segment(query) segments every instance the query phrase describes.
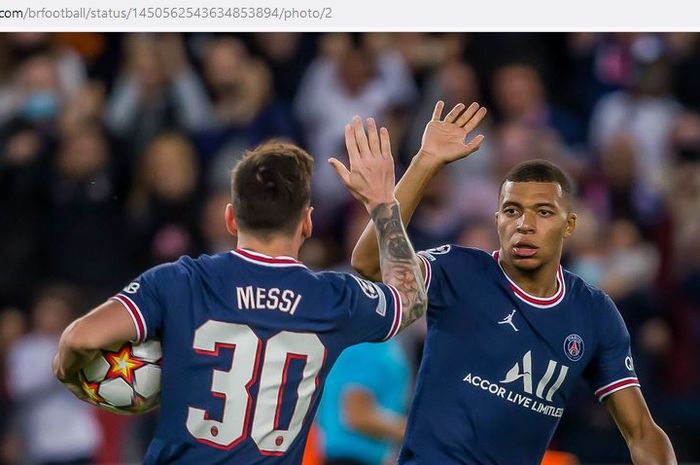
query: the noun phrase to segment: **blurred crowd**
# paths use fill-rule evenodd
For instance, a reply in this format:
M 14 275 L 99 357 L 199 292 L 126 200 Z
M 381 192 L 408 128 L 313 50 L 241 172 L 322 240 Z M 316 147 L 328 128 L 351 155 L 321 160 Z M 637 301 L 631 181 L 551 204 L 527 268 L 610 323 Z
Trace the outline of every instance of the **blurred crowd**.
M 217 253 L 236 246 L 223 225 L 223 210 L 229 199 L 229 171 L 244 150 L 272 137 L 297 142 L 315 156 L 314 237 L 304 247 L 301 258 L 312 268 L 347 269 L 351 250 L 367 219 L 360 205 L 352 200 L 325 161 L 331 156 L 346 160 L 342 127 L 355 115 L 372 116 L 389 129 L 400 175 L 420 146 L 422 132 L 437 98 L 451 105 L 477 101 L 489 107 L 489 115 L 479 131 L 487 137 L 479 153 L 442 171 L 429 188 L 408 230 L 417 249 L 450 242 L 494 251 L 498 247 L 493 220 L 501 176 L 518 161 L 544 157 L 565 167 L 577 182 L 578 229 L 565 250 L 565 267 L 605 290 L 615 300 L 631 332 L 636 368 L 652 412 L 671 438 L 681 461 L 700 461 L 700 88 L 700 35 L 685 33 L 552 33 L 180 34 L 17 33 L 0 35 L 0 325 L 0 463 L 90 463 L 92 459 L 130 461 L 149 433 L 149 420 L 113 420 L 76 401 L 46 374 L 57 338 L 67 321 L 107 298 L 148 267 L 188 254 Z M 628 461 L 627 449 L 604 408 L 595 403 L 588 387 L 583 385 L 568 407 L 551 447 L 575 453 L 584 464 Z M 420 359 L 423 332 L 419 324 L 399 339 L 412 375 Z

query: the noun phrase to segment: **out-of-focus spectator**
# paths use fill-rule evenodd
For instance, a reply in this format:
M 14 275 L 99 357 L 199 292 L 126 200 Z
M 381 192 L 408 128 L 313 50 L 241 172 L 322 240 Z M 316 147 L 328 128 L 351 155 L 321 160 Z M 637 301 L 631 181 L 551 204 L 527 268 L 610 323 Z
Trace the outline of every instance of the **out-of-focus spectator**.
M 617 219 L 626 219 L 633 222 L 646 233 L 653 229 L 663 216 L 663 206 L 660 194 L 651 186 L 645 183 L 643 179 L 636 175 L 638 166 L 640 162 L 636 146 L 628 135 L 621 134 L 609 141 L 601 156 L 601 172 L 594 172 L 582 183 L 581 194 L 587 205 L 591 207 L 598 217 L 610 221 Z
M 327 378 L 317 417 L 324 437 L 326 465 L 381 465 L 388 462 L 390 455 L 403 438 L 405 427 L 405 414 L 410 375 L 407 361 L 399 344 L 393 340 L 382 343 L 365 343 L 348 348 L 340 356 Z
M 198 161 L 193 147 L 189 141 L 176 133 L 168 133 L 155 138 L 146 149 L 138 169 L 136 181 L 131 195 L 129 209 L 132 249 L 135 253 L 134 262 L 136 269 L 144 269 L 163 262 L 175 260 L 184 254 L 197 255 L 201 250 L 198 226 Z
M 346 34 L 326 34 L 321 39 L 321 56 L 310 65 L 301 84 L 295 105 L 295 112 L 304 129 L 309 150 L 316 159 L 314 179 L 315 196 L 323 201 L 317 213 L 322 222 L 332 210 L 349 197 L 347 192 L 337 180 L 335 174 L 326 161 L 330 156 L 345 156 L 343 127 L 355 115 L 373 116 L 380 125 L 386 125 L 391 112 L 409 106 L 416 99 L 416 88 L 408 69 L 400 54 L 389 50 L 376 55 L 365 44 L 354 44 L 352 37 Z
M 117 137 L 128 142 L 133 154 L 139 154 L 153 137 L 166 130 L 182 130 L 191 132 L 204 128 L 212 119 L 211 107 L 203 84 L 189 63 L 185 46 L 182 36 L 178 34 L 134 34 L 125 37 L 126 44 L 122 71 L 109 98 L 105 116 L 106 125 Z
M 580 122 L 569 112 L 547 101 L 544 84 L 536 68 L 532 65 L 521 63 L 513 63 L 501 67 L 497 70 L 493 78 L 492 87 L 497 115 L 504 121 L 522 123 L 537 129 L 547 129 L 554 130 L 559 136 L 564 144 L 572 149 L 577 149 L 585 140 L 584 130 Z
M 700 162 L 700 114 L 693 112 L 685 112 L 678 117 L 672 134 L 671 143 L 672 148 L 675 153 L 675 159 L 676 163 L 682 163 L 686 161 L 693 162 Z
M 565 256 L 568 269 L 580 276 L 587 282 L 594 283 L 600 283 L 604 272 L 605 262 L 605 253 L 602 240 L 603 236 L 601 220 L 587 205 L 581 203 L 576 206 L 577 220 L 575 233 L 569 239 L 565 245 Z
M 1 59 L 4 63 L 0 64 L 6 78 L 6 84 L 0 88 L 0 124 L 17 117 L 33 120 L 48 120 L 56 116 L 63 100 L 73 95 L 83 84 L 86 78 L 85 67 L 77 53 L 55 41 L 51 33 L 6 33 L 2 37 L 6 46 Z
M 681 111 L 680 104 L 670 95 L 670 68 L 662 53 L 663 47 L 658 38 L 650 37 L 641 43 L 636 57 L 634 78 L 628 89 L 606 94 L 596 105 L 591 119 L 590 136 L 591 145 L 599 151 L 604 151 L 621 136 L 627 136 L 633 145 L 637 156 L 637 162 L 635 176 L 653 192 L 658 193 L 666 187 L 671 162 L 669 140 L 676 121 Z
M 272 76 L 269 69 L 262 60 L 250 56 L 242 42 L 230 37 L 216 38 L 206 46 L 203 63 L 206 82 L 212 94 L 213 117 L 208 124 L 197 133 L 196 144 L 204 160 L 208 164 L 207 177 L 210 187 L 223 188 L 229 185 L 229 172 L 244 151 L 271 138 L 281 138 L 294 139 L 296 135 L 290 111 L 287 107 L 274 101 Z
M 673 60 L 676 70 L 674 74 L 674 87 L 676 97 L 682 102 L 684 106 L 692 109 L 695 111 L 700 111 L 700 91 L 696 83 L 700 80 L 700 34 L 687 32 L 674 32 L 665 34 L 665 41 L 671 60 Z
M 606 235 L 608 247 L 605 254 L 606 263 L 602 279 L 597 284 L 614 300 L 619 301 L 623 300 L 636 291 L 645 290 L 654 280 L 658 271 L 659 261 L 658 253 L 651 244 L 642 240 L 640 233 L 635 224 L 624 220 L 617 220 L 612 222 Z
M 291 104 L 295 97 L 304 73 L 309 64 L 313 60 L 316 50 L 316 35 L 293 32 L 273 32 L 271 33 L 256 33 L 252 35 L 252 42 L 253 50 L 258 52 L 269 68 L 273 78 L 274 92 L 276 98 L 287 104 Z
M 216 191 L 209 194 L 205 201 L 201 219 L 200 218 L 201 232 L 205 252 L 211 254 L 219 253 L 233 249 L 236 245 L 236 240 L 227 230 L 223 219 L 226 206 L 232 201 L 230 192 L 226 191 Z
M 46 257 L 53 277 L 85 286 L 96 292 L 108 292 L 124 279 L 127 271 L 123 259 L 126 243 L 122 196 L 125 189 L 107 139 L 101 127 L 93 124 L 78 128 L 63 137 L 53 164 L 53 172 L 49 184 L 50 197 L 47 234 L 49 247 Z
M 62 331 L 73 318 L 74 310 L 79 304 L 74 289 L 63 286 L 53 286 L 40 293 L 32 310 L 32 331 L 17 342 L 10 350 L 8 362 L 7 385 L 12 400 L 15 404 L 14 420 L 26 455 L 22 460 L 32 464 L 55 464 L 78 465 L 91 463 L 101 438 L 92 407 L 78 400 L 53 377 L 52 362 L 58 346 L 58 341 Z
M 13 408 L 7 388 L 7 360 L 10 348 L 22 337 L 26 330 L 27 322 L 23 311 L 12 307 L 0 309 L 0 412 L 4 412 L 0 417 L 0 464 L 13 464 L 19 462 L 20 448 L 16 434 L 11 428 L 11 423 Z
M 575 71 L 573 76 L 579 108 L 588 118 L 597 101 L 605 94 L 627 88 L 634 79 L 634 60 L 633 47 L 636 42 L 644 39 L 644 35 L 636 33 L 617 33 L 599 34 L 583 32 L 570 34 L 568 38 L 568 45 L 569 51 L 574 61 Z
M 14 270 L 10 273 L 0 273 L 0 304 L 9 304 L 28 305 L 33 285 L 44 276 L 41 256 L 45 248 L 45 216 L 47 212 L 46 178 L 50 144 L 43 138 L 38 130 L 30 126 L 23 126 L 2 134 L 0 138 L 0 207 L 3 219 L 0 223 L 0 255 L 7 270 Z
M 66 101 L 58 120 L 58 130 L 64 134 L 72 133 L 78 131 L 82 125 L 98 124 L 102 122 L 106 97 L 104 85 L 98 81 L 89 81 L 84 86 L 79 89 Z

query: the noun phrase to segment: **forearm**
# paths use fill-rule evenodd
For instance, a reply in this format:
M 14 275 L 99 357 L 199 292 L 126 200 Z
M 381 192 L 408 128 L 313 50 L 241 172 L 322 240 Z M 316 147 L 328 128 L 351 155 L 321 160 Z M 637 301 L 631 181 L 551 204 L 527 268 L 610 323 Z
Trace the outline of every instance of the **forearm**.
M 395 196 L 400 206 L 400 213 L 403 224 L 407 225 L 419 203 L 427 186 L 442 166 L 432 158 L 419 152 L 413 159 L 409 167 L 395 188 Z M 380 262 L 378 251 L 377 237 L 374 231 L 373 222 L 370 220 L 353 250 L 351 264 L 356 271 L 369 279 L 377 281 L 381 279 Z
M 377 411 L 364 412 L 364 413 L 358 417 L 356 421 L 350 422 L 348 426 L 353 430 L 365 436 L 380 440 L 387 440 L 396 443 L 400 443 L 403 439 L 405 428 L 405 421 L 400 417 L 387 416 Z
M 409 240 L 400 215 L 400 208 L 397 202 L 380 204 L 371 210 L 371 217 L 373 221 L 379 250 L 379 258 L 382 274 L 382 280 L 385 284 L 393 286 L 398 292 L 401 300 L 402 310 L 400 331 L 402 330 L 414 321 L 424 315 L 427 307 L 427 294 L 418 259 Z
M 676 465 L 677 463 L 673 448 L 669 439 L 662 429 L 655 424 L 651 424 L 636 436 L 628 439 L 628 444 L 632 460 L 635 465 Z

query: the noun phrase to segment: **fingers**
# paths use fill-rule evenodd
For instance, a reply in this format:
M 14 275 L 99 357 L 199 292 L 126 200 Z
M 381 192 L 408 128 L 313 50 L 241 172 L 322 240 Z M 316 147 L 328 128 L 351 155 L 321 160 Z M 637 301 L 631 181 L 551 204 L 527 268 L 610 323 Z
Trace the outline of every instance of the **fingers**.
M 480 134 L 475 137 L 468 143 L 467 143 L 465 147 L 467 148 L 466 153 L 466 154 L 470 154 L 478 150 L 484 139 L 484 136 Z
M 483 119 L 487 113 L 487 109 L 485 107 L 481 107 L 471 119 L 469 119 L 467 123 L 463 126 L 466 133 L 470 132 L 479 125 L 479 124 Z
M 346 148 L 348 152 L 350 167 L 354 166 L 361 157 L 357 144 L 355 136 L 353 127 L 350 125 L 345 125 L 345 140 Z
M 458 103 L 446 116 L 443 121 L 445 122 L 452 123 L 456 121 L 460 114 L 464 109 L 465 105 L 461 103 Z
M 338 160 L 334 158 L 330 158 L 328 161 L 335 170 L 338 175 L 345 186 L 349 188 L 350 173 L 343 163 Z
M 380 145 L 380 141 L 375 121 L 373 118 L 367 118 L 367 131 L 369 143 L 369 147 L 372 153 L 376 156 L 382 156 L 382 153 Z
M 431 121 L 439 121 L 441 120 L 442 112 L 444 107 L 444 103 L 441 99 L 436 103 L 432 116 Z
M 455 123 L 459 126 L 462 127 L 469 122 L 469 121 L 479 108 L 479 104 L 477 102 L 473 102 L 460 116 Z
M 381 151 L 383 157 L 391 159 L 392 157 L 391 147 L 389 133 L 386 128 L 382 127 L 380 131 L 380 135 Z
M 353 129 L 356 142 L 359 150 L 360 158 L 371 155 L 368 139 L 365 133 L 363 126 L 362 121 L 359 116 L 355 116 L 352 121 Z

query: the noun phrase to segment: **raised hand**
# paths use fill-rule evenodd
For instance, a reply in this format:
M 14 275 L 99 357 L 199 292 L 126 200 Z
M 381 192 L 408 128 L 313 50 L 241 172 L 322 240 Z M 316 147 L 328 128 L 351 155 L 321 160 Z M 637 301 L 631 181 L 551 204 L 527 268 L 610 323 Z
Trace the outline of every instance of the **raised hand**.
M 444 101 L 438 101 L 435 106 L 432 118 L 427 124 L 423 135 L 421 148 L 419 153 L 432 158 L 439 163 L 447 164 L 465 157 L 477 151 L 483 140 L 484 135 L 478 135 L 465 144 L 466 136 L 477 127 L 487 113 L 486 109 L 475 102 L 465 109 L 465 104 L 459 103 L 442 119 L 442 113 L 444 106 Z
M 334 158 L 329 159 L 329 163 L 333 166 L 343 183 L 355 198 L 361 201 L 370 213 L 378 204 L 394 202 L 395 198 L 393 193 L 395 182 L 394 162 L 392 156 L 388 130 L 382 127 L 378 133 L 374 118 L 367 118 L 367 132 L 365 132 L 360 116 L 355 116 L 350 124 L 345 126 L 345 140 L 349 157 L 350 169 L 348 170 L 343 163 Z

